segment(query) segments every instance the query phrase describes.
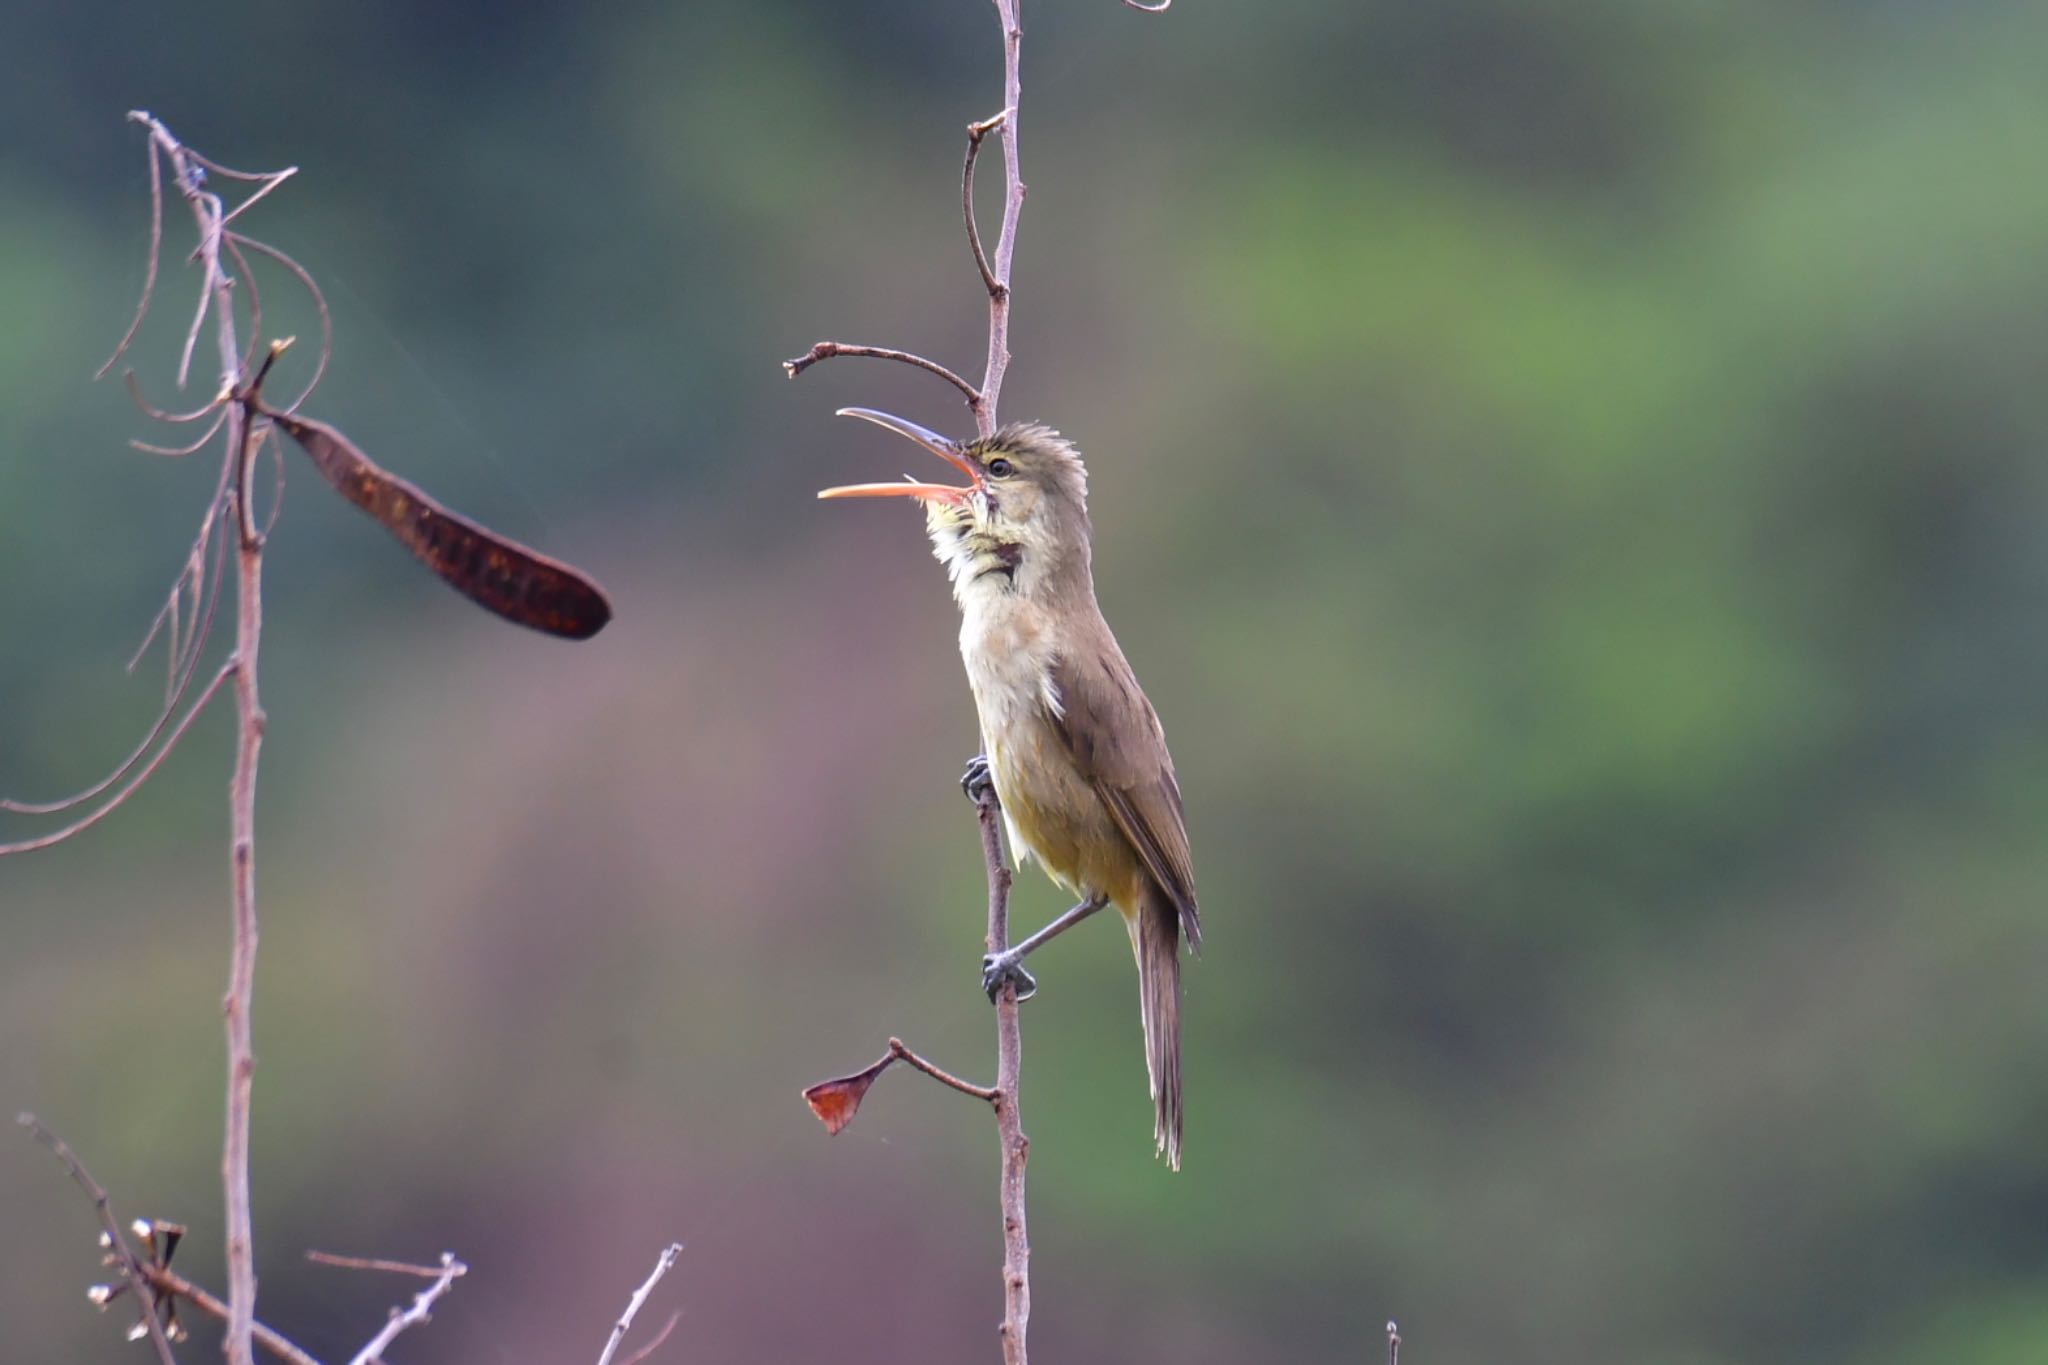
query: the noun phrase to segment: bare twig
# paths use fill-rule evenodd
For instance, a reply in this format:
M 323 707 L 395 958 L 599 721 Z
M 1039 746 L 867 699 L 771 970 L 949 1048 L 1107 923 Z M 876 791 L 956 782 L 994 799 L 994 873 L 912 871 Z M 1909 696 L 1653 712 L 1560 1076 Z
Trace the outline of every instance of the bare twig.
M 1006 978 L 996 1000 L 998 1054 L 994 1106 L 1001 1153 L 999 1192 L 1003 1214 L 1005 1315 L 1001 1333 L 1006 1365 L 1025 1365 L 1030 1301 L 1029 1271 L 1030 1247 L 1026 1217 L 1026 1168 L 1030 1143 L 1022 1128 L 1020 1107 L 1021 1035 L 1015 980 Z M 1008 900 L 1012 877 L 1003 855 L 999 805 L 992 784 L 984 784 L 976 799 L 977 818 L 986 867 L 989 893 L 987 943 L 991 955 L 1008 948 Z
M 981 395 L 970 383 L 947 367 L 913 353 L 890 348 L 823 341 L 815 344 L 804 355 L 782 362 L 788 377 L 793 379 L 819 361 L 840 356 L 873 358 L 901 362 L 930 372 L 951 384 L 963 394 L 970 408 L 978 409 L 981 403 Z
M 258 937 L 254 877 L 254 807 L 257 767 L 264 722 L 259 698 L 257 665 L 261 628 L 261 538 L 255 534 L 248 502 L 249 470 L 258 445 L 250 423 L 253 396 L 238 393 L 243 373 L 231 291 L 232 280 L 220 262 L 229 214 L 219 196 L 204 191 L 204 167 L 264 185 L 249 198 L 252 202 L 282 182 L 285 173 L 246 178 L 191 154 L 160 120 L 139 110 L 129 116 L 149 130 L 150 140 L 171 164 L 174 182 L 194 217 L 202 279 L 201 302 L 187 339 L 178 377 L 182 388 L 192 349 L 210 301 L 215 322 L 221 393 L 235 398 L 225 424 L 225 441 L 233 462 L 225 503 L 240 528 L 237 563 L 237 639 L 231 662 L 238 712 L 236 759 L 230 786 L 230 866 L 233 895 L 233 944 L 224 1012 L 228 1054 L 225 1127 L 222 1160 L 229 1309 L 225 1348 L 229 1365 L 253 1365 L 252 1343 L 256 1289 L 249 1170 L 250 1103 L 255 1063 L 250 1018 Z M 261 248 L 247 238 L 240 244 Z
M 645 1301 L 659 1282 L 672 1268 L 683 1249 L 682 1243 L 671 1243 L 660 1254 L 650 1275 L 632 1295 L 620 1317 L 615 1324 L 597 1361 L 597 1365 L 609 1365 Z M 637 1362 L 664 1339 L 675 1323 L 672 1318 L 669 1324 L 649 1347 L 630 1359 Z
M 439 1278 L 446 1273 L 445 1265 L 430 1266 L 381 1258 L 357 1257 L 309 1249 L 305 1252 L 306 1260 L 338 1268 L 402 1274 L 431 1279 Z
M 1388 1353 L 1388 1365 L 1399 1365 L 1399 1358 L 1402 1339 L 1398 1331 L 1397 1323 L 1393 1320 L 1389 1320 L 1386 1325 L 1386 1334 Z
M 993 1105 L 998 1101 L 998 1093 L 994 1088 L 978 1086 L 954 1076 L 931 1063 L 910 1050 L 898 1039 L 892 1037 L 888 1042 L 892 1059 L 899 1059 L 950 1088 Z
M 102 379 L 125 352 L 138 332 L 150 306 L 160 262 L 163 216 L 160 150 L 153 137 L 148 145 L 151 197 L 151 236 L 144 281 L 133 318 L 114 350 L 94 375 L 95 380 Z
M 144 1273 L 150 1284 L 160 1293 L 184 1299 L 219 1321 L 226 1322 L 230 1316 L 229 1305 L 203 1287 L 179 1274 L 161 1266 L 144 1266 Z M 287 1338 L 259 1321 L 252 1321 L 252 1341 L 288 1365 L 320 1365 L 319 1361 Z
M 227 680 L 240 674 L 237 662 L 231 659 L 214 677 L 149 761 L 111 797 L 93 811 L 61 829 L 45 835 L 9 844 L 0 844 L 0 857 L 42 850 L 63 842 L 96 825 L 117 809 L 157 771 L 199 715 Z
M 165 732 L 190 686 L 198 660 L 198 649 L 211 625 L 217 600 L 218 578 L 216 569 L 204 615 L 193 623 L 194 636 L 181 657 L 176 647 L 176 619 L 173 605 L 178 599 L 180 588 L 175 588 L 163 611 L 158 616 L 159 625 L 169 618 L 172 632 L 172 682 L 156 722 L 126 759 L 98 783 L 67 797 L 48 802 L 27 802 L 0 797 L 0 811 L 31 815 L 56 814 L 96 799 L 134 769 Z M 82 825 L 70 832 L 60 831 L 51 838 L 66 838 L 88 826 Z M 181 735 L 191 718 L 190 714 L 176 732 Z M 204 706 L 204 698 L 193 708 L 193 716 Z M 168 753 L 168 746 L 155 760 L 160 763 Z M 109 811 L 120 803 L 118 799 L 109 805 Z M 187 580 L 181 575 L 180 586 Z
M 102 1243 L 127 1284 L 135 1293 L 149 1334 L 162 1365 L 176 1365 L 170 1344 L 156 1311 L 156 1297 L 143 1262 L 130 1248 L 124 1231 L 112 1211 L 110 1197 L 68 1145 L 33 1114 L 25 1112 L 18 1115 L 16 1121 L 63 1163 L 75 1183 L 89 1196 L 102 1223 Z
M 129 446 L 141 453 L 170 458 L 181 458 L 196 453 L 210 443 L 220 431 L 227 418 L 227 411 L 222 407 L 200 437 L 184 445 L 175 447 L 160 445 L 133 438 L 128 442 Z
M 321 343 L 315 361 L 313 372 L 302 389 L 289 403 L 282 405 L 280 411 L 292 414 L 320 383 L 332 352 L 332 319 L 324 294 L 308 270 L 292 256 L 264 242 L 236 233 L 228 233 L 232 243 L 267 257 L 290 272 L 305 291 L 315 307 L 321 328 Z
M 183 412 L 174 412 L 154 406 L 143 396 L 133 371 L 124 371 L 124 381 L 132 400 L 143 414 L 153 420 L 170 424 L 183 424 L 197 422 L 205 418 L 222 404 L 222 396 L 217 396 L 201 407 Z
M 445 1251 L 441 1258 L 441 1269 L 435 1281 L 417 1294 L 409 1307 L 401 1311 L 394 1309 L 384 1327 L 352 1358 L 351 1365 L 378 1365 L 385 1349 L 406 1329 L 430 1321 L 432 1307 L 450 1288 L 454 1280 L 467 1272 L 467 1266 Z
M 1007 285 L 996 278 L 985 255 L 979 235 L 973 200 L 974 170 L 982 142 L 988 133 L 1002 126 L 1012 111 L 1006 109 L 988 119 L 967 125 L 968 144 L 965 155 L 962 180 L 962 211 L 971 250 L 986 289 L 992 297 L 1007 292 Z
M 989 335 L 984 377 L 980 389 L 982 398 L 975 411 L 979 433 L 985 437 L 995 431 L 1001 386 L 1010 358 L 1007 342 L 1013 279 L 1013 267 L 1019 219 L 1027 190 L 1021 177 L 1018 142 L 1021 88 L 1019 63 L 1022 33 L 1020 15 L 1021 0 L 993 0 L 1004 36 L 1004 118 L 999 130 L 1003 143 L 1005 178 L 1004 207 L 992 270 L 998 287 L 989 290 Z

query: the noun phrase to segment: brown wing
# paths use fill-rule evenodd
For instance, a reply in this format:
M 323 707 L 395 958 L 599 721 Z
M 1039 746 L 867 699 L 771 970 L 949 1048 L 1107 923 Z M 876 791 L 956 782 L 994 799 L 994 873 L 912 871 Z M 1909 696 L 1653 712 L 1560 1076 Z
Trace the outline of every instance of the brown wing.
M 348 500 L 380 523 L 432 572 L 473 601 L 507 620 L 550 634 L 579 640 L 593 636 L 611 619 L 611 607 L 602 590 L 581 572 L 530 550 L 444 508 L 418 488 L 379 467 L 331 425 L 280 413 L 266 414 L 294 439 L 326 480 Z
M 1200 928 L 1183 804 L 1159 720 L 1105 625 L 1100 635 L 1101 647 L 1079 649 L 1055 659 L 1051 675 L 1060 705 L 1049 717 L 1081 771 L 1090 779 L 1113 819 L 1140 856 L 1153 880 L 1173 901 L 1190 948 L 1200 948 Z

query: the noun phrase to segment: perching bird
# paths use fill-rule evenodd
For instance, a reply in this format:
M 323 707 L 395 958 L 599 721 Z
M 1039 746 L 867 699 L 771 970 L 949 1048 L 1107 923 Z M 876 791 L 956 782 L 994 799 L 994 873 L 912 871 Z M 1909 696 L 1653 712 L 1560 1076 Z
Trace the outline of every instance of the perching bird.
M 1124 916 L 1137 962 L 1156 1145 L 1176 1170 L 1181 1162 L 1182 1094 L 1179 1036 L 1179 939 L 1199 950 L 1199 920 L 1181 796 L 1161 725 L 1099 609 L 1093 586 L 1085 466 L 1073 445 L 1044 425 L 1012 425 L 971 443 L 959 444 L 896 416 L 855 407 L 840 411 L 906 435 L 959 469 L 970 483 L 957 487 L 913 481 L 830 488 L 821 497 L 907 496 L 922 500 L 936 557 L 946 566 L 962 614 L 961 651 L 978 710 L 986 762 L 1018 859 L 1033 858 L 1081 901 L 1036 934 L 983 962 L 983 984 L 993 1000 L 1006 980 L 1016 982 L 1020 1000 L 1036 989 L 1021 960 L 1044 942 L 1110 904 Z

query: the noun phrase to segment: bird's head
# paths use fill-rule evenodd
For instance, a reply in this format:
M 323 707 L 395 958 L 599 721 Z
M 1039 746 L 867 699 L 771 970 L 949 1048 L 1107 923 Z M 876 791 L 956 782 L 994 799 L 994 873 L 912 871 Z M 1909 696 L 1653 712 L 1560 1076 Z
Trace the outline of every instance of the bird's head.
M 963 485 L 934 484 L 907 478 L 904 482 L 841 486 L 822 490 L 820 498 L 907 496 L 923 502 L 935 553 L 947 566 L 958 593 L 984 582 L 1027 590 L 1071 571 L 1087 572 L 1090 540 L 1085 467 L 1075 447 L 1051 428 L 1034 424 L 1013 424 L 969 443 L 956 442 L 901 418 L 870 409 L 848 407 L 839 414 L 877 423 L 914 441 L 958 469 L 969 481 Z

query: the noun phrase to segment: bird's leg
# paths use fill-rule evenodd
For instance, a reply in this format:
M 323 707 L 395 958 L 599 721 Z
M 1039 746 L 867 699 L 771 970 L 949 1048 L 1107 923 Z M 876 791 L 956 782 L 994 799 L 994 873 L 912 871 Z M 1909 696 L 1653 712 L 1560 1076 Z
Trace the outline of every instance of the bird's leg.
M 984 793 L 993 794 L 993 787 L 987 755 L 977 755 L 968 761 L 960 783 L 963 792 L 970 801 L 979 804 Z
M 1108 897 L 1098 894 L 1072 907 L 1040 930 L 1000 953 L 985 955 L 982 960 L 983 988 L 993 1003 L 1005 981 L 1014 981 L 1019 1002 L 1029 998 L 1037 989 L 1035 980 L 1021 965 L 1024 958 L 1048 941 L 1102 909 L 1108 902 Z

